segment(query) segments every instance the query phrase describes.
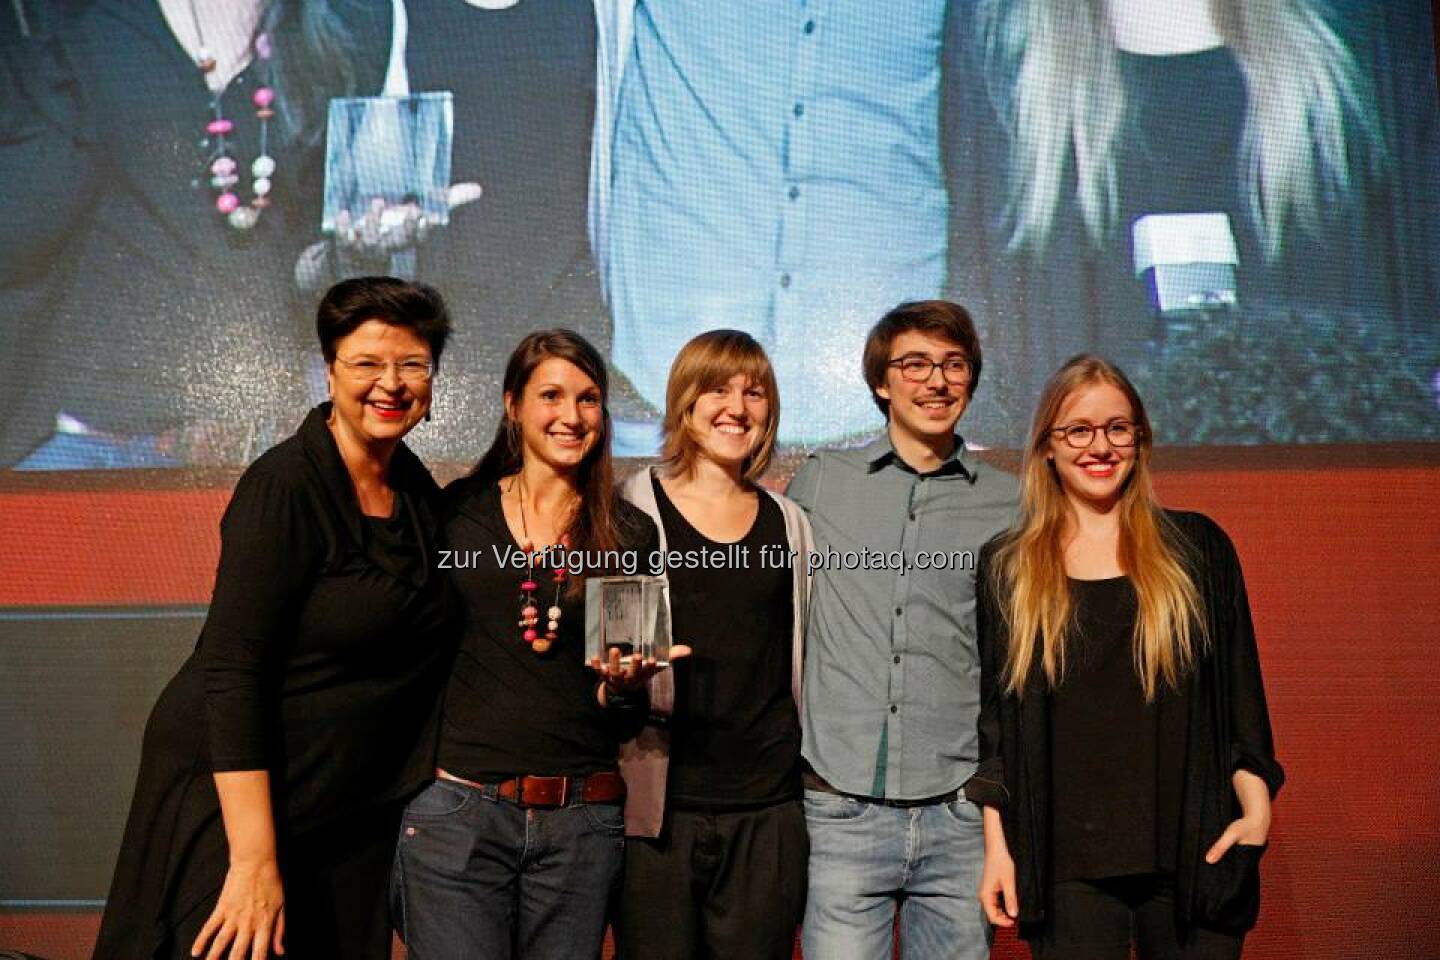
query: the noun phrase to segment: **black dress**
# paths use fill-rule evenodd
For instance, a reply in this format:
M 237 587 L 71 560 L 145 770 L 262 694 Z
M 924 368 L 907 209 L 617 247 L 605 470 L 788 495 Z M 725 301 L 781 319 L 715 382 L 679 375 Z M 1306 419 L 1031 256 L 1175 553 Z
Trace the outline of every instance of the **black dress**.
M 138 782 L 95 954 L 97 958 L 183 957 L 215 902 L 229 863 L 213 772 L 269 770 L 287 909 L 287 957 L 389 957 L 389 927 L 384 898 L 400 805 L 432 776 L 438 697 L 453 654 L 450 593 L 434 569 L 438 524 L 434 510 L 438 490 L 425 468 L 402 444 L 389 469 L 397 507 L 392 520 L 376 524 L 363 517 L 327 423 L 328 403 L 311 411 L 298 433 L 261 457 L 241 478 L 222 522 L 222 550 L 212 605 L 195 652 L 163 691 L 147 725 Z

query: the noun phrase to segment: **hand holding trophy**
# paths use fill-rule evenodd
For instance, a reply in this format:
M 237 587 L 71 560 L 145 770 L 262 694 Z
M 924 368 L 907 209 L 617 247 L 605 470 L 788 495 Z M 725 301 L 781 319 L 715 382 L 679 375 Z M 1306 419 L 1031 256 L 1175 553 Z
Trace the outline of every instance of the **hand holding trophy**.
M 586 655 L 589 665 L 604 681 L 600 698 L 603 706 L 610 697 L 622 697 L 638 691 L 655 674 L 691 652 L 688 646 L 672 645 L 666 579 L 654 576 L 591 577 L 586 584 Z

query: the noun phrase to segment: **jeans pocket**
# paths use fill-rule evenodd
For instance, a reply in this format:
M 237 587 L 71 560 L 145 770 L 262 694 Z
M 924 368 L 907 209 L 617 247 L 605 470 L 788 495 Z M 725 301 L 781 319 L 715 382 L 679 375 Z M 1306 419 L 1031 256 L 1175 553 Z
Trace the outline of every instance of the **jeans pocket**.
M 959 799 L 947 802 L 942 805 L 947 814 L 958 823 L 972 827 L 979 828 L 983 827 L 983 814 L 980 806 L 962 797 Z
M 870 810 L 873 805 L 849 796 L 806 789 L 804 793 L 804 810 L 807 821 L 836 822 L 852 822 L 861 820 Z
M 1233 845 L 1218 862 L 1212 865 L 1202 861 L 1197 878 L 1194 919 L 1201 926 L 1227 933 L 1241 934 L 1253 927 L 1258 917 L 1260 902 L 1260 862 L 1267 845 L 1249 845 L 1237 843 Z
M 467 786 L 442 779 L 438 779 L 407 803 L 403 816 L 405 820 L 421 820 L 448 817 L 464 809 L 470 802 L 475 791 Z
M 619 804 L 595 803 L 582 804 L 580 808 L 590 825 L 602 833 L 618 835 L 623 834 L 624 826 L 624 813 L 623 806 Z

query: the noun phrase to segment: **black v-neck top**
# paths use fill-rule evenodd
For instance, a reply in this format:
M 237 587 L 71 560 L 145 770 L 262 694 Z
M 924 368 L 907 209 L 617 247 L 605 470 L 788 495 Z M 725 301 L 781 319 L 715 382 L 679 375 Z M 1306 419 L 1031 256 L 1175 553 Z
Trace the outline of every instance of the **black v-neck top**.
M 740 809 L 767 805 L 799 796 L 800 729 L 791 687 L 793 577 L 789 567 L 765 567 L 759 562 L 762 548 L 788 549 L 783 514 L 774 499 L 761 493 L 756 517 L 749 531 L 732 545 L 711 540 L 691 525 L 667 495 L 656 476 L 651 479 L 669 550 L 682 556 L 717 551 L 748 558 L 748 565 L 707 569 L 678 565 L 669 569 L 673 637 L 692 646 L 692 655 L 674 662 L 675 698 L 667 785 L 669 805 L 682 809 Z
M 438 765 L 451 774 L 486 783 L 520 775 L 577 776 L 615 769 L 619 741 L 637 733 L 649 706 L 642 695 L 624 708 L 601 709 L 596 700 L 597 677 L 584 662 L 584 596 L 560 591 L 559 639 L 548 653 L 538 655 L 520 638 L 521 585 L 528 571 L 500 564 L 507 551 L 520 549 L 504 518 L 498 485 L 467 477 L 447 487 L 445 533 L 449 555 L 444 565 L 462 603 L 462 638 L 444 699 Z M 637 509 L 618 499 L 614 510 L 627 538 L 621 548 L 638 551 L 642 570 L 659 541 L 652 521 Z M 538 564 L 534 569 L 542 633 L 548 608 L 557 601 L 551 569 Z

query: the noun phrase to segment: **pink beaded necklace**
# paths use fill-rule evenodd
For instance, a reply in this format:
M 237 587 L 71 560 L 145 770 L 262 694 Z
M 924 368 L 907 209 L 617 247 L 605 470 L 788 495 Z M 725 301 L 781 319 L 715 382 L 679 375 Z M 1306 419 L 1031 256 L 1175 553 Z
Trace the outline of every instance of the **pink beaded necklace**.
M 269 205 L 276 162 L 269 154 L 269 122 L 274 116 L 274 70 L 271 62 L 272 48 L 269 34 L 261 32 L 254 40 L 254 53 L 265 69 L 267 82 L 253 91 L 252 100 L 260 126 L 258 155 L 250 165 L 252 199 L 244 205 L 234 188 L 239 184 L 239 165 L 228 137 L 234 128 L 234 122 L 222 114 L 222 91 L 212 91 L 210 106 L 212 116 L 205 128 L 212 148 L 206 160 L 211 187 L 216 192 L 215 208 L 234 229 L 247 230 L 255 227 L 261 213 Z M 210 74 L 218 64 L 206 45 L 203 31 L 194 0 L 190 0 L 189 6 L 199 47 L 195 61 L 202 74 Z
M 521 548 L 527 556 L 527 574 L 520 586 L 521 615 L 518 624 L 521 630 L 521 638 L 537 654 L 548 653 L 558 639 L 558 631 L 561 615 L 560 594 L 567 577 L 567 570 L 561 565 L 553 570 L 554 599 L 547 611 L 547 630 L 542 634 L 538 633 L 539 613 L 536 596 L 539 586 L 535 574 L 536 556 L 543 556 L 543 551 L 536 551 L 528 533 L 523 477 L 518 476 L 512 484 L 512 490 L 517 490 L 522 530 Z M 568 537 L 562 536 L 559 544 L 563 548 L 568 546 Z

